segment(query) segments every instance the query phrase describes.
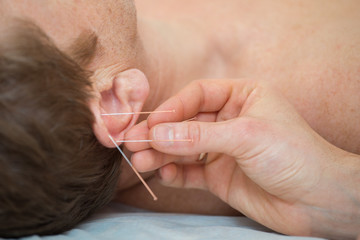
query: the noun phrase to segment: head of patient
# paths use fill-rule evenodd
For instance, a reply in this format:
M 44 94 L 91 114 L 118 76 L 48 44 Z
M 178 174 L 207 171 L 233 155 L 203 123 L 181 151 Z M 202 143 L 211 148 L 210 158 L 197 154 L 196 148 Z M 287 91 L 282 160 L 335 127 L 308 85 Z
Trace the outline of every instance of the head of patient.
M 135 120 L 131 118 L 119 121 L 101 119 L 100 113 L 114 111 L 132 110 L 125 100 L 118 104 L 127 84 L 139 85 L 145 78 L 139 71 L 133 70 L 125 71 L 128 63 L 120 64 L 132 54 L 130 43 L 135 41 L 134 34 L 128 30 L 130 22 L 125 22 L 129 14 L 135 16 L 131 1 L 118 2 L 116 9 L 124 15 L 117 19 L 124 20 L 112 30 L 119 31 L 117 41 L 106 35 L 113 17 L 111 11 L 101 15 L 113 7 L 111 2 L 105 2 L 100 6 L 83 3 L 72 6 L 69 1 L 60 6 L 58 1 L 41 2 L 42 8 L 37 8 L 35 1 L 24 3 L 20 1 L 2 1 L 0 5 L 2 9 L 6 9 L 6 17 L 2 17 L 0 27 L 0 183 L 0 237 L 15 237 L 33 234 L 53 234 L 69 229 L 92 212 L 110 201 L 115 190 L 119 175 L 120 161 L 118 152 L 103 146 L 111 144 L 106 137 L 108 133 L 113 134 L 115 138 Z M 147 94 L 145 81 L 144 93 L 137 91 L 134 101 L 143 101 Z M 141 108 L 143 104 L 138 104 L 134 110 Z M 95 136 L 94 132 L 100 140 L 101 145 Z
M 114 154 L 100 145 L 93 136 L 92 129 L 93 116 L 86 104 L 91 97 L 88 90 L 90 83 L 88 77 L 88 73 L 81 69 L 75 62 L 59 51 L 41 31 L 30 24 L 23 22 L 19 22 L 8 35 L 2 38 L 0 44 L 0 110 L 1 114 L 0 123 L 0 176 L 1 180 L 0 195 L 0 232 L 2 236 L 20 236 L 24 234 L 39 233 L 52 233 L 69 227 L 83 218 L 96 208 L 109 201 L 117 181 L 118 175 L 119 163 Z

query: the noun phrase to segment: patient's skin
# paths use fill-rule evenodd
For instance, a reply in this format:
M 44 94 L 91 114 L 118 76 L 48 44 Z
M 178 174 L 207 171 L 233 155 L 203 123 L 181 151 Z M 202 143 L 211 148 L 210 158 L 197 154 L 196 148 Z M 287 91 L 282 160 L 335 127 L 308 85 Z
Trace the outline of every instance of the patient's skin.
M 190 33 L 194 33 L 195 43 L 190 42 L 188 47 L 192 50 L 178 54 L 186 59 L 174 64 L 167 82 L 174 81 L 180 84 L 169 91 L 161 90 L 162 94 L 173 93 L 181 85 L 183 80 L 201 78 L 247 77 L 254 79 L 264 79 L 270 81 L 286 95 L 312 127 L 331 143 L 351 152 L 360 153 L 360 144 L 359 139 L 360 129 L 358 122 L 360 115 L 358 104 L 360 100 L 360 51 L 359 47 L 360 35 L 359 27 L 360 17 L 355 9 L 360 7 L 358 1 L 347 1 L 346 4 L 334 1 L 304 1 L 297 3 L 286 1 L 227 1 L 226 5 L 221 1 L 211 1 L 211 4 L 200 1 L 137 1 L 138 15 L 147 19 L 179 30 L 178 40 L 188 41 Z M 122 201 L 152 208 L 158 210 L 165 206 L 173 211 L 175 203 L 182 205 L 186 201 L 185 211 L 214 211 L 214 206 L 205 199 L 193 199 L 177 189 L 169 202 L 169 196 L 162 197 L 163 192 L 158 187 L 155 179 L 150 181 L 152 186 L 161 197 L 159 203 L 153 203 L 149 197 L 144 196 L 144 188 L 140 185 L 128 191 L 126 195 L 121 195 Z M 194 55 L 203 57 L 194 60 Z M 197 36 L 203 33 L 203 40 Z M 194 66 L 196 71 L 188 72 Z
M 149 99 L 143 110 L 151 110 L 192 80 L 202 78 L 246 78 L 267 80 L 284 93 L 301 114 L 318 133 L 331 143 L 345 150 L 360 154 L 360 126 L 357 121 L 360 117 L 360 43 L 360 28 L 359 1 L 331 1 L 327 0 L 294 2 L 290 1 L 250 1 L 230 0 L 226 2 L 219 0 L 151 0 L 139 0 L 135 1 L 138 12 L 138 35 L 135 28 L 136 24 L 132 6 L 123 1 L 77 1 L 75 5 L 69 1 L 64 2 L 56 1 L 46 4 L 42 2 L 4 1 L 13 6 L 9 13 L 25 16 L 35 20 L 56 42 L 65 52 L 70 42 L 83 30 L 92 30 L 98 34 L 102 49 L 88 68 L 93 71 L 116 63 L 120 71 L 135 67 L 143 71 L 148 77 L 151 89 Z M 119 186 L 118 200 L 133 205 L 161 211 L 176 211 L 221 214 L 232 214 L 237 213 L 207 193 L 188 190 L 169 189 L 158 184 L 152 173 L 145 174 L 150 185 L 160 198 L 158 202 L 153 201 L 125 163 Z

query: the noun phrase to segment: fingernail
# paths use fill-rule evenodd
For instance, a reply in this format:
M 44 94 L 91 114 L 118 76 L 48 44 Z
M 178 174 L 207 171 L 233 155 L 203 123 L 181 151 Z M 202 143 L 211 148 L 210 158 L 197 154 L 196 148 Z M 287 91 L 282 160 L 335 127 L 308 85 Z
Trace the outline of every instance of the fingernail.
M 166 124 L 162 124 L 154 127 L 153 138 L 155 140 L 169 140 L 171 141 L 167 141 L 161 142 L 162 141 L 156 142 L 157 145 L 167 147 L 165 146 L 170 146 L 174 144 L 171 140 L 174 140 L 174 128 L 172 125 Z

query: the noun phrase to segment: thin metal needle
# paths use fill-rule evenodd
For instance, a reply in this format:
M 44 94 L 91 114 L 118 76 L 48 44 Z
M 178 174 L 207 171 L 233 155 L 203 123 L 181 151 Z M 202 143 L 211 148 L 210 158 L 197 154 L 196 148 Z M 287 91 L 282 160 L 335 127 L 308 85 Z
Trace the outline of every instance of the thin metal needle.
M 174 110 L 164 110 L 162 111 L 156 111 L 140 112 L 133 112 L 117 113 L 108 113 L 100 114 L 103 116 L 110 116 L 127 115 L 144 114 L 162 113 L 173 113 L 176 111 Z
M 138 172 L 133 166 L 132 164 L 126 156 L 121 149 L 116 143 L 114 139 L 113 139 L 111 135 L 108 135 L 110 139 L 114 144 L 119 151 L 122 155 L 133 170 L 140 180 L 144 185 L 145 187 L 152 196 L 155 202 L 158 198 L 157 197 L 150 188 Z
M 125 143 L 142 142 L 193 142 L 193 139 L 175 139 L 171 140 L 167 139 L 161 140 L 149 140 L 145 139 L 147 140 L 118 140 L 115 142 L 120 143 Z

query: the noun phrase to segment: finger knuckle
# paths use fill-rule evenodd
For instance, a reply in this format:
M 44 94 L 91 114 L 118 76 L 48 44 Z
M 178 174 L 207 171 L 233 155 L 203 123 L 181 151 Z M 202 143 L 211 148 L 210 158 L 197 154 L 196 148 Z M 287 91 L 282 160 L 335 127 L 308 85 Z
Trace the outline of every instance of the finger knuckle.
M 258 134 L 260 129 L 262 129 L 264 124 L 260 121 L 258 119 L 250 118 L 243 118 L 239 125 L 236 127 L 238 128 L 237 130 L 245 137 L 250 137 L 254 136 Z
M 233 145 L 234 147 L 230 152 L 232 156 L 239 156 L 243 155 L 245 151 L 249 150 L 248 147 L 254 146 L 253 142 L 258 142 L 259 138 L 261 139 L 268 131 L 269 127 L 268 123 L 259 119 L 253 118 L 243 118 L 233 127 L 233 131 L 236 131 L 236 135 L 238 136 L 238 140 L 237 144 Z

